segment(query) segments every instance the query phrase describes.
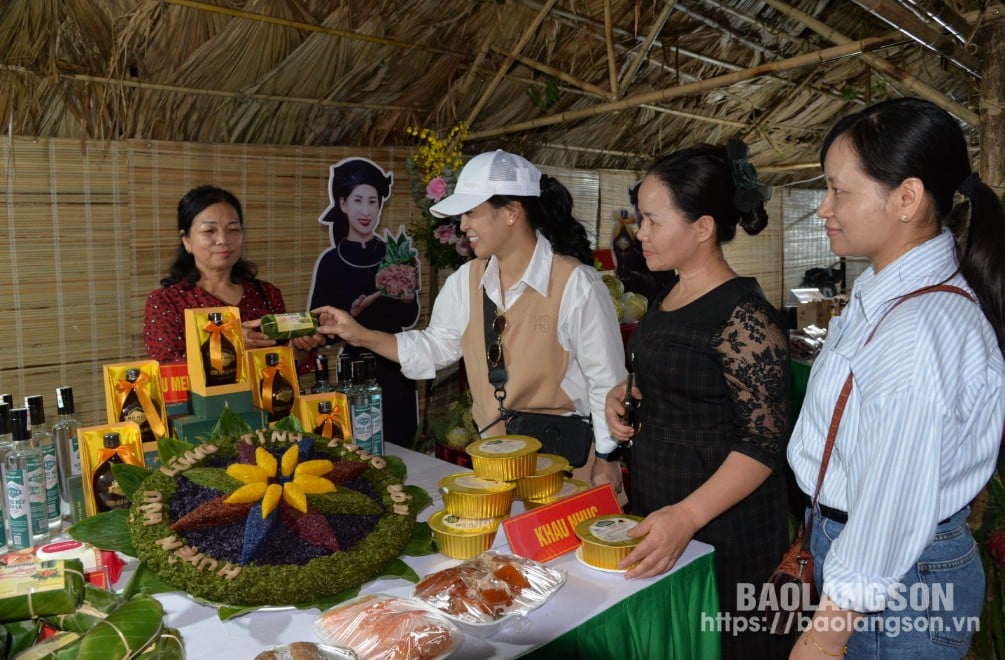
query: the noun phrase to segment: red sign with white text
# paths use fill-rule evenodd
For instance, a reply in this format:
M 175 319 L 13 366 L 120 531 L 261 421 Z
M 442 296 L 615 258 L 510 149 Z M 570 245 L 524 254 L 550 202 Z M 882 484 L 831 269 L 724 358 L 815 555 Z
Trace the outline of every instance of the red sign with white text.
M 622 513 L 611 484 L 604 484 L 584 492 L 503 520 L 502 525 L 512 551 L 520 556 L 544 563 L 575 549 L 581 544 L 574 530 L 578 523 L 597 516 Z
M 166 363 L 160 364 L 161 385 L 165 400 L 165 404 L 185 403 L 188 399 L 189 385 L 187 363 L 183 362 L 179 363 Z

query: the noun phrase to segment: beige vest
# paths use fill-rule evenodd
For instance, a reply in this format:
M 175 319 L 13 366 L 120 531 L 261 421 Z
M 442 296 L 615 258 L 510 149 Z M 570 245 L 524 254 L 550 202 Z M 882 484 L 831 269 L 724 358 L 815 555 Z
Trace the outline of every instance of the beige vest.
M 561 383 L 568 369 L 569 354 L 560 344 L 556 333 L 562 295 L 569 278 L 580 262 L 572 257 L 553 255 L 547 295 L 541 295 L 537 290 L 528 287 L 505 313 L 508 325 L 502 336 L 503 353 L 508 377 L 504 404 L 508 409 L 549 413 L 575 412 L 571 399 L 561 390 Z M 480 430 L 499 417 L 498 404 L 494 396 L 494 387 L 489 383 L 484 332 L 484 311 L 481 281 L 488 262 L 483 259 L 473 263 L 470 272 L 470 317 L 461 339 L 466 373 L 473 400 L 472 416 Z M 488 435 L 505 434 L 504 426 L 500 421 L 489 430 Z

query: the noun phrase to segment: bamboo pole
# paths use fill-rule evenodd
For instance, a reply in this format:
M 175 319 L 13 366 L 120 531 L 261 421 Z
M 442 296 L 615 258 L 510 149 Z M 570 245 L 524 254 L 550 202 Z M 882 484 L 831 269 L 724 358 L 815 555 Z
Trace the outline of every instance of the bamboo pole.
M 528 57 L 511 52 L 497 46 L 491 46 L 493 50 L 508 57 L 512 57 L 517 62 L 567 83 L 597 97 L 608 99 L 612 97 L 610 92 L 590 83 L 583 81 L 555 68 Z
M 888 23 L 922 46 L 946 58 L 951 62 L 971 75 L 979 78 L 980 60 L 966 51 L 958 44 L 947 38 L 940 32 L 901 7 L 886 0 L 853 0 L 853 2 L 875 16 Z
M 656 38 L 662 30 L 677 0 L 667 0 L 660 14 L 651 27 L 644 42 L 617 86 L 616 91 L 616 96 L 621 96 L 633 80 L 643 61 L 648 55 Z
M 607 58 L 610 89 L 608 98 L 613 100 L 617 97 L 619 89 L 617 71 L 617 63 L 614 45 L 613 34 L 613 18 L 612 13 L 611 0 L 604 0 L 604 29 Z
M 762 76 L 768 73 L 778 73 L 882 48 L 898 41 L 902 37 L 898 34 L 868 38 L 844 45 L 824 49 L 711 78 L 698 82 L 631 96 L 617 101 L 598 104 L 590 107 L 517 123 L 498 128 L 469 134 L 468 141 L 489 138 L 551 125 L 565 123 L 593 116 L 635 108 L 644 104 L 654 103 L 723 87 Z
M 902 90 L 926 99 L 941 107 L 969 125 L 975 126 L 979 123 L 978 114 L 926 84 L 908 72 L 892 64 L 886 59 L 864 52 L 860 57 L 869 66 L 890 78 L 892 83 Z M 788 17 L 801 23 L 836 45 L 843 45 L 851 42 L 850 38 L 831 28 L 815 18 L 779 0 L 764 0 L 766 4 Z
M 729 71 L 738 71 L 744 69 L 739 65 L 681 47 L 677 44 L 672 44 L 676 54 L 682 55 L 700 62 L 720 67 Z M 579 25 L 586 25 L 597 31 L 602 27 L 600 23 L 589 18 L 561 9 L 552 9 L 552 15 L 574 26 Z M 693 82 L 701 80 L 693 75 L 678 71 L 675 67 L 648 57 L 645 59 L 649 64 L 662 70 Z M 819 88 L 813 87 L 814 91 L 821 95 L 832 97 L 843 102 L 848 102 L 839 93 L 828 88 Z M 621 28 L 615 27 L 615 34 L 628 39 L 637 38 L 637 35 Z M 522 4 L 532 9 L 542 7 L 536 0 L 522 0 Z M 768 76 L 771 81 L 790 86 L 791 82 L 782 77 Z M 652 47 L 661 48 L 665 44 L 659 39 L 653 42 Z M 589 33 L 592 38 L 603 38 L 595 31 Z
M 160 0 L 165 4 L 170 4 L 212 13 L 262 22 L 354 40 L 389 46 L 409 50 L 417 50 L 463 58 L 469 57 L 469 53 L 454 51 L 433 46 L 427 46 L 412 42 L 405 42 L 307 23 L 263 15 L 232 8 L 218 6 L 196 0 Z
M 229 98 L 244 100 L 267 101 L 356 109 L 361 109 L 394 112 L 421 112 L 422 108 L 412 106 L 336 101 L 312 98 L 273 95 L 235 91 L 213 90 L 103 77 L 81 74 L 59 73 L 60 78 L 71 81 L 125 87 L 148 91 L 158 91 L 170 93 Z M 36 73 L 18 65 L 0 64 L 0 68 L 27 74 Z
M 512 58 L 507 58 L 499 68 L 494 77 L 474 107 L 469 113 L 465 121 L 466 125 L 470 127 L 483 109 L 513 62 Z M 539 11 L 532 22 L 525 30 L 512 52 L 519 54 L 535 33 L 557 0 L 548 0 Z
M 1000 197 L 1005 190 L 1005 20 L 998 20 L 987 24 L 976 34 L 986 55 L 985 64 L 981 72 L 981 108 L 979 129 L 981 146 L 979 158 L 979 175 Z

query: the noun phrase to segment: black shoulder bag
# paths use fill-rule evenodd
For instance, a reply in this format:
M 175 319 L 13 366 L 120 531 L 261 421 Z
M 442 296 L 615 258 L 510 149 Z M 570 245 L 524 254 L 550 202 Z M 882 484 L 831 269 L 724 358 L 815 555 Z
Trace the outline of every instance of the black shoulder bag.
M 506 395 L 505 385 L 508 378 L 501 343 L 502 327 L 497 333 L 494 326 L 498 317 L 496 307 L 483 289 L 484 332 L 489 383 L 494 386 L 494 395 L 498 403 L 500 417 L 485 428 L 491 427 L 500 420 L 504 422 L 507 434 L 531 436 L 540 441 L 542 445 L 541 453 L 556 454 L 565 457 L 573 468 L 583 466 L 588 461 L 594 438 L 592 421 L 590 417 L 576 414 L 562 415 L 510 410 L 503 405 Z

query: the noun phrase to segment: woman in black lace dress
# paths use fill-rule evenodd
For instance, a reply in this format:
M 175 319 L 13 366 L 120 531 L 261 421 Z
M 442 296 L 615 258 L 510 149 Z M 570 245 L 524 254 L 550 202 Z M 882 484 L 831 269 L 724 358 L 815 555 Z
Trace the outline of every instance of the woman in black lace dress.
M 786 658 L 792 641 L 759 632 L 736 633 L 738 627 L 753 625 L 757 611 L 738 611 L 737 590 L 741 582 L 757 596 L 787 547 L 786 494 L 783 472 L 787 428 L 788 337 L 778 314 L 753 278 L 739 277 L 724 259 L 721 246 L 733 238 L 738 224 L 750 235 L 762 231 L 768 219 L 743 142 L 732 141 L 725 147 L 706 145 L 678 151 L 655 162 L 638 190 L 642 222 L 638 234 L 649 269 L 656 271 L 676 269 L 681 279 L 660 295 L 629 340 L 629 359 L 638 381 L 633 395 L 641 400 L 639 431 L 635 434 L 632 456 L 632 511 L 646 518 L 633 531 L 647 536 L 623 562 L 625 566 L 638 562 L 625 577 L 649 577 L 669 570 L 692 538 L 714 545 L 721 611 L 732 616 L 719 618 L 724 658 Z M 612 435 L 623 441 L 633 436 L 633 429 L 622 420 L 625 383 L 620 384 L 608 395 L 606 412 Z

